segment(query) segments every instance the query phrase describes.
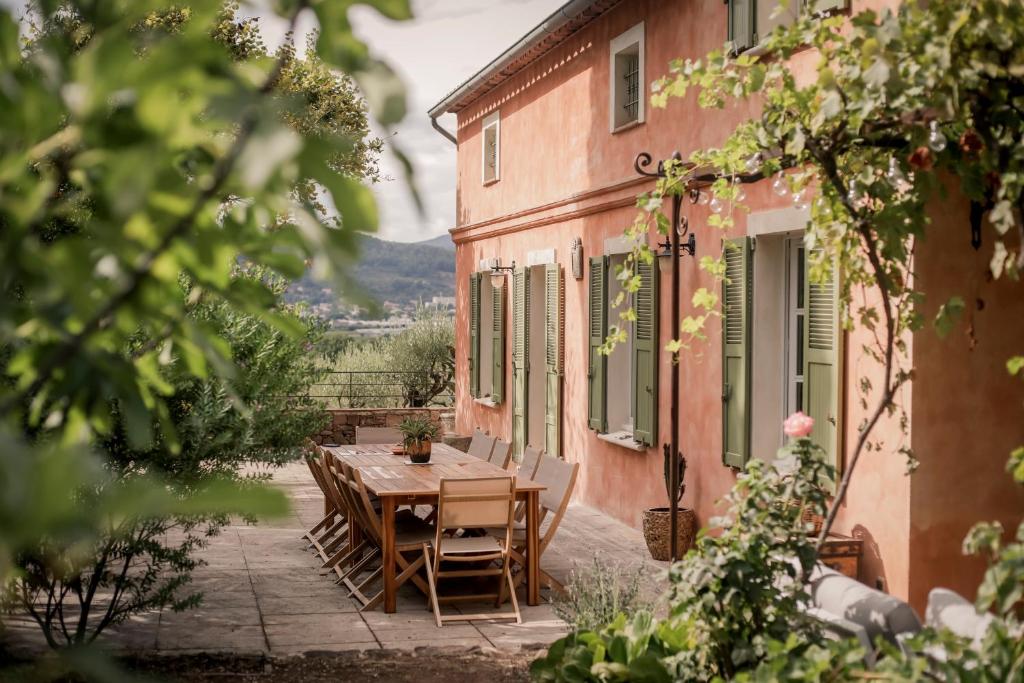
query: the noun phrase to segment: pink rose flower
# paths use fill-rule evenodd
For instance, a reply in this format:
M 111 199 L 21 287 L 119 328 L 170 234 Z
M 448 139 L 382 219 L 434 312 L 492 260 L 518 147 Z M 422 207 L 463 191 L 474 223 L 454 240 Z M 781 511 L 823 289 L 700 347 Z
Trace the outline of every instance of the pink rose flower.
M 812 431 L 814 424 L 814 419 L 806 415 L 802 411 L 798 411 L 787 418 L 784 422 L 783 427 L 784 433 L 788 436 L 795 438 L 802 438 L 808 436 Z

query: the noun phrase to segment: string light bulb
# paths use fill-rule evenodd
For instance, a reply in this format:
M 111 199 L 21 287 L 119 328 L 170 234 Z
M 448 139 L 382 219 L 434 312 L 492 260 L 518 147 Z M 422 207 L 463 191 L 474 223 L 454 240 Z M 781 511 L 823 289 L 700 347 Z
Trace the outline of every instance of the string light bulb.
M 748 173 L 752 174 L 757 172 L 761 166 L 762 160 L 761 153 L 757 152 L 748 158 L 745 163 L 745 168 Z
M 776 175 L 771 187 L 773 192 L 780 197 L 785 197 L 789 192 L 788 184 L 782 171 L 779 171 Z
M 800 189 L 792 195 L 794 209 L 801 210 L 807 209 L 809 205 L 806 195 L 805 189 Z
M 946 137 L 939 128 L 939 124 L 937 120 L 932 120 L 930 123 L 930 132 L 928 138 L 928 145 L 931 150 L 938 153 L 943 151 L 946 147 L 948 142 Z

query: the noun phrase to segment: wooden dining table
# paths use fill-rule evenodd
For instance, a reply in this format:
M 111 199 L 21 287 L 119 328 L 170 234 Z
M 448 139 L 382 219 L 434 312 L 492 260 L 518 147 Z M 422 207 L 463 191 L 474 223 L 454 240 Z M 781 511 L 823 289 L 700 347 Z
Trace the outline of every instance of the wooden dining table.
M 411 464 L 406 455 L 394 455 L 390 444 L 365 444 L 333 446 L 328 449 L 359 471 L 363 482 L 369 492 L 379 497 L 382 505 L 382 564 L 385 612 L 394 613 L 397 608 L 395 541 L 395 520 L 398 507 L 402 505 L 437 505 L 441 480 L 509 476 L 508 471 L 442 443 L 434 443 L 429 464 Z M 516 478 L 516 498 L 526 503 L 526 565 L 527 601 L 530 606 L 540 603 L 539 556 L 539 493 L 547 487 L 529 479 Z

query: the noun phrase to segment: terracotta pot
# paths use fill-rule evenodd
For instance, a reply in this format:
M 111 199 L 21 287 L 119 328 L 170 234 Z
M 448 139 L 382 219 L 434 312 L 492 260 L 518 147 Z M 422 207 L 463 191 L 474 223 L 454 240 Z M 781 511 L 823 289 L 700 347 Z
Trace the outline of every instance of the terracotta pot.
M 646 543 L 651 555 L 655 560 L 666 561 L 670 560 L 670 523 L 669 508 L 665 507 L 647 509 L 643 514 L 643 530 Z M 680 558 L 690 549 L 694 542 L 697 531 L 697 520 L 694 511 L 688 508 L 678 508 L 677 523 L 677 550 Z
M 431 453 L 431 441 L 427 439 L 420 441 L 411 441 L 406 444 L 406 451 L 413 463 L 424 464 L 429 462 Z

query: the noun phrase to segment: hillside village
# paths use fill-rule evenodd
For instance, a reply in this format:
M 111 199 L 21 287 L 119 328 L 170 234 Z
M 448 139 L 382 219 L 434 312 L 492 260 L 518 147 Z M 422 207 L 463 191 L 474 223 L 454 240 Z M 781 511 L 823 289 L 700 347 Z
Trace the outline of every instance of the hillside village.
M 428 240 L 406 243 L 388 241 L 365 235 L 361 240 L 359 257 L 351 279 L 363 290 L 338 294 L 332 284 L 316 280 L 309 274 L 292 283 L 286 295 L 287 302 L 307 302 L 312 312 L 329 322 L 333 330 L 360 335 L 373 336 L 399 331 L 409 326 L 418 307 L 424 305 L 440 308 L 454 314 L 455 301 L 454 264 L 454 245 L 446 234 Z

